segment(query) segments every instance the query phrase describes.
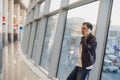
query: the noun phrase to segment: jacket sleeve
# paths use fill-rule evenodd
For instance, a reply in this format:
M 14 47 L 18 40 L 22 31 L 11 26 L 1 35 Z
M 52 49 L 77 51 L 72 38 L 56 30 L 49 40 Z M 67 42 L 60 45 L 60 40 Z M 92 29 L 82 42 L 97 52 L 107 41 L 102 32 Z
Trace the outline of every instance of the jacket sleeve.
M 91 39 L 89 43 L 87 43 L 88 50 L 89 49 L 96 48 L 97 44 L 96 39 L 95 37 Z
M 89 49 L 93 49 L 96 48 L 97 45 L 96 38 L 94 37 L 90 39 L 85 39 L 84 37 L 84 42 L 85 46 Z

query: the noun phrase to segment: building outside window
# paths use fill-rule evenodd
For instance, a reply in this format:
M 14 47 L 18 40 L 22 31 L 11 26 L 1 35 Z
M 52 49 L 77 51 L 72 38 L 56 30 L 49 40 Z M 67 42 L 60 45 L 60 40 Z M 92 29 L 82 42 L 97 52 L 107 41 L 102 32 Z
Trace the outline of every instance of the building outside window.
M 109 27 L 109 31 L 107 41 L 106 48 L 104 56 L 104 59 L 102 71 L 101 80 L 120 80 L 120 75 L 119 77 L 120 73 L 120 28 L 119 30 L 120 26 L 120 11 L 119 9 L 120 5 L 117 4 L 120 4 L 120 1 L 118 0 L 113 0 L 113 5 L 112 9 L 111 22 Z

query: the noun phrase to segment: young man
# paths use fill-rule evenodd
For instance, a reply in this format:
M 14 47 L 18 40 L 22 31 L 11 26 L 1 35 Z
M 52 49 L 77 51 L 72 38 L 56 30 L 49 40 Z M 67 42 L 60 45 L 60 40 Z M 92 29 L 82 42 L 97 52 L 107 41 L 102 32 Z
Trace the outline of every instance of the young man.
M 95 53 L 97 45 L 97 44 L 95 36 L 93 36 L 91 32 L 93 28 L 92 24 L 88 22 L 84 22 L 82 26 L 81 30 L 83 37 L 81 37 L 80 47 L 79 48 L 79 52 L 78 61 L 75 67 L 68 77 L 67 80 L 85 80 L 86 77 L 88 73 L 92 70 L 93 66 L 94 62 L 95 64 L 96 56 L 96 51 Z

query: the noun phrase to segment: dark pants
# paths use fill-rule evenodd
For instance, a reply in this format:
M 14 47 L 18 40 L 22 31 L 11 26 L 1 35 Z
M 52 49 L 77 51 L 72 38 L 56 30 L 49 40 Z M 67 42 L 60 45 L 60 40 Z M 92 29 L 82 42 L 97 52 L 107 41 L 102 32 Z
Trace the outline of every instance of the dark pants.
M 91 70 L 92 69 L 84 69 L 80 67 L 76 66 L 70 74 L 66 80 L 85 80 L 85 79 L 87 75 Z

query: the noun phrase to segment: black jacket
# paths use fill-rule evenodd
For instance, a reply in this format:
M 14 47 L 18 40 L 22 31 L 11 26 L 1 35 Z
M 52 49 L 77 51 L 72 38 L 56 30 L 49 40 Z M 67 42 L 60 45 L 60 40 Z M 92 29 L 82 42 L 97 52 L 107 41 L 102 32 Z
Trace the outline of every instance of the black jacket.
M 94 64 L 96 60 L 96 49 L 97 45 L 96 38 L 90 33 L 87 37 L 83 37 L 81 38 L 82 52 L 82 64 L 83 68 L 90 66 Z

